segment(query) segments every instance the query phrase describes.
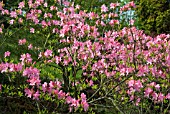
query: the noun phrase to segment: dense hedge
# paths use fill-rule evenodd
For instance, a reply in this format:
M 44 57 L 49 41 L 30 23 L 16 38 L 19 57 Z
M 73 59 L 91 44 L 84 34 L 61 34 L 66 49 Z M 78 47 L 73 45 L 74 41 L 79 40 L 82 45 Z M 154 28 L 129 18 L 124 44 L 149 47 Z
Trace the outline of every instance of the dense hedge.
M 138 3 L 136 11 L 139 20 L 141 25 L 140 24 L 140 28 L 145 30 L 148 34 L 151 34 L 151 32 L 153 36 L 153 34 L 166 33 L 170 33 L 170 15 L 170 1 L 168 0 L 138 0 Z

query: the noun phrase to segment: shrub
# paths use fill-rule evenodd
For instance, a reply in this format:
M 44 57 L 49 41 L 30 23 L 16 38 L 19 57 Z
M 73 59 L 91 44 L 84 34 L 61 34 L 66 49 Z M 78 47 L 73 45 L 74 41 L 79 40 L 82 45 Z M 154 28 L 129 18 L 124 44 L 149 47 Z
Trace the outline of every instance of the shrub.
M 169 90 L 170 58 L 170 43 L 168 34 L 161 34 L 154 38 L 144 34 L 142 30 L 137 30 L 133 24 L 133 20 L 121 22 L 119 15 L 123 15 L 123 12 L 136 8 L 134 2 L 130 2 L 123 6 L 118 3 L 111 3 L 110 6 L 102 5 L 100 13 L 90 12 L 86 12 L 80 9 L 70 2 L 66 1 L 62 5 L 55 1 L 44 2 L 43 0 L 29 1 L 28 3 L 20 2 L 18 8 L 8 11 L 1 8 L 1 14 L 10 17 L 9 21 L 10 27 L 6 29 L 2 28 L 0 33 L 4 39 L 9 38 L 14 35 L 18 39 L 15 45 L 19 55 L 14 57 L 12 52 L 5 50 L 0 66 L 1 78 L 0 92 L 1 100 L 1 109 L 6 113 L 11 113 L 13 110 L 18 113 L 31 113 L 35 112 L 50 113 L 61 113 L 76 112 L 81 113 L 85 112 L 96 113 L 124 113 L 128 112 L 135 113 L 154 113 L 150 110 L 167 113 L 169 110 L 169 103 L 170 95 Z M 35 42 L 31 42 L 31 38 L 35 38 Z M 42 41 L 42 45 L 36 40 Z

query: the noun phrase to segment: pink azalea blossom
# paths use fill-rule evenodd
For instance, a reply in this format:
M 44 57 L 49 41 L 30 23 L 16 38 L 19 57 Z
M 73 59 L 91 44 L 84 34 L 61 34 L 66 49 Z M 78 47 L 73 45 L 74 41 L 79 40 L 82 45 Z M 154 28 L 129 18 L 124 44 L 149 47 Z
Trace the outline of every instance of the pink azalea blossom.
M 2 33 L 3 32 L 1 27 L 0 29 L 0 33 Z
M 84 111 L 87 111 L 89 107 L 89 105 L 86 100 L 84 101 L 81 102 L 81 103 L 83 107 Z
M 169 92 L 166 96 L 167 97 L 165 98 L 170 100 L 170 94 Z
M 108 9 L 104 3 L 101 7 L 101 12 L 107 12 L 108 10 Z
M 10 20 L 9 24 L 12 25 L 14 24 L 14 19 Z
M 29 67 L 27 67 L 23 72 L 23 76 L 27 76 L 29 78 L 34 78 L 39 77 L 40 72 L 39 71 L 37 68 Z
M 76 100 L 74 97 L 71 102 L 71 105 L 70 106 L 75 108 L 76 110 L 78 108 L 80 104 L 79 105 L 79 100 Z
M 36 91 L 33 95 L 33 99 L 39 100 L 39 95 L 40 97 L 39 91 Z
M 10 13 L 10 17 L 12 17 L 16 18 L 17 16 L 17 15 L 16 11 L 11 11 Z
M 86 100 L 86 95 L 83 93 L 81 93 L 81 100 L 84 101 Z
M 28 47 L 28 48 L 30 51 L 33 47 L 31 43 Z
M 22 62 L 22 64 L 27 63 L 31 63 L 32 61 L 31 55 L 27 53 L 26 54 L 22 54 L 20 59 Z
M 35 33 L 35 29 L 34 28 L 30 28 L 30 33 Z
M 165 96 L 161 93 L 159 93 L 158 96 L 158 101 L 162 101 L 161 102 L 164 100 Z
M 110 6 L 111 9 L 115 9 L 118 5 L 119 6 L 121 5 L 118 3 L 111 3 Z
M 21 18 L 19 18 L 18 21 L 21 25 L 23 23 L 23 19 Z
M 160 85 L 158 84 L 156 85 L 155 86 L 156 90 L 160 90 Z
M 93 86 L 94 85 L 92 80 L 89 81 L 89 86 Z
M 48 5 L 48 3 L 46 1 L 44 4 L 44 7 L 47 7 Z
M 40 81 L 41 82 L 39 78 L 35 77 L 32 77 L 28 80 L 26 81 L 30 83 L 29 85 L 34 86 L 37 84 L 38 85 L 40 85 Z
M 4 53 L 4 57 L 6 58 L 6 57 L 10 56 L 11 53 L 8 51 Z
M 73 98 L 71 96 L 67 96 L 66 99 L 66 103 L 69 104 L 72 102 Z
M 25 39 L 20 39 L 18 43 L 20 44 L 18 45 L 24 45 L 26 43 L 26 39 L 24 38 Z
M 130 21 L 130 25 L 134 25 L 134 21 L 135 22 L 132 18 Z
M 138 106 L 140 102 L 141 98 L 138 98 L 136 101 L 135 105 Z
M 52 50 L 48 50 L 48 49 L 44 52 L 44 56 L 47 57 L 52 56 Z
M 23 68 L 22 64 L 19 63 L 14 65 L 14 70 L 18 72 L 21 71 L 22 71 L 22 66 Z
M 25 88 L 24 92 L 25 90 L 25 95 L 27 95 L 27 97 L 31 98 L 33 93 L 33 91 L 27 88 Z
M 65 91 L 64 93 L 61 89 L 58 93 L 58 99 L 62 99 L 65 98 L 65 94 L 66 96 Z
M 2 89 L 2 84 L 0 84 L 0 92 Z
M 158 98 L 158 94 L 156 92 L 152 92 L 151 96 L 154 98 L 152 99 L 156 101 Z M 161 97 L 160 96 L 160 98 L 161 98 Z
M 148 97 L 152 94 L 153 90 L 152 89 L 148 87 L 149 88 L 146 88 L 144 93 L 146 98 L 147 97 Z
M 22 8 L 21 9 L 25 7 L 25 5 L 24 1 L 22 2 L 20 2 L 18 8 Z
M 44 82 L 44 84 L 42 84 L 42 88 L 43 92 L 46 92 L 47 90 L 47 82 Z
M 59 64 L 61 61 L 61 57 L 55 56 L 56 64 Z

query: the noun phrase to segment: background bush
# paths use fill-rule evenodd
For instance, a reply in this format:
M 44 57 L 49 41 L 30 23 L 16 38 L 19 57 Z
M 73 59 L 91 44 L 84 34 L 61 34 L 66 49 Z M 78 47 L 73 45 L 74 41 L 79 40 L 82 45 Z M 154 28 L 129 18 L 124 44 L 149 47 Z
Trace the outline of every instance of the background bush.
M 146 33 L 149 34 L 154 35 L 162 33 L 170 33 L 170 15 L 170 1 L 168 0 L 136 0 L 137 5 L 138 3 L 136 10 L 137 17 L 140 24 L 139 28 L 145 30 Z

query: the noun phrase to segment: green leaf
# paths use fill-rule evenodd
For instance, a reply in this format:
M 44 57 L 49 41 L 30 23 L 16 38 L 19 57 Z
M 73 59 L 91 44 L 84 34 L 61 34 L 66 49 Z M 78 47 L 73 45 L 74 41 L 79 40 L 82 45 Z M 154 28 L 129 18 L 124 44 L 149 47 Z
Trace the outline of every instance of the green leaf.
M 78 70 L 76 74 L 76 78 L 79 79 L 82 77 L 82 71 L 83 73 L 82 69 L 80 70 Z

